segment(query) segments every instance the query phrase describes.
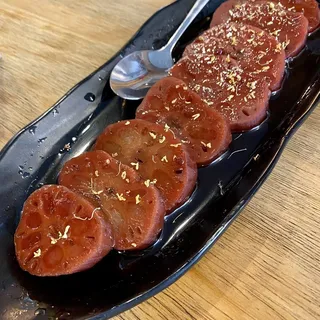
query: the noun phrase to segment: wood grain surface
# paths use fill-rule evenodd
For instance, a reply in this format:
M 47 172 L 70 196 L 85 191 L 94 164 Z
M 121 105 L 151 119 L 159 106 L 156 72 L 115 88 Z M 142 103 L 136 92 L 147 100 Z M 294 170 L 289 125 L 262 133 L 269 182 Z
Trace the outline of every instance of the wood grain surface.
M 320 108 L 317 108 L 292 138 L 272 174 L 237 220 L 197 265 L 173 285 L 153 298 L 115 318 L 125 320 L 144 319 L 148 320 L 167 319 L 236 319 L 273 319 L 320 319 Z M 0 0 L 0 90 L 0 149 L 21 128 L 45 111 L 70 88 L 102 64 L 116 52 L 155 11 L 172 1 L 166 0 Z

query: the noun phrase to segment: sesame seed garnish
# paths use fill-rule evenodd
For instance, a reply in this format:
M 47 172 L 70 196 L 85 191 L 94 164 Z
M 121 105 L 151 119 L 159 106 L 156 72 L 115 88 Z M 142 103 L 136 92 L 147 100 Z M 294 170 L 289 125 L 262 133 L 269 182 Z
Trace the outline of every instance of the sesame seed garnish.
M 176 103 L 177 99 L 176 97 L 175 99 L 171 101 L 172 104 Z
M 161 159 L 162 163 L 163 162 L 169 163 L 168 162 L 167 156 L 163 156 Z
M 130 121 L 126 121 L 125 124 L 126 126 L 130 124 Z
M 96 195 L 100 195 L 103 191 L 104 190 L 96 191 L 94 189 L 94 185 L 92 177 L 90 180 L 90 188 L 92 192 L 92 194 Z
M 159 141 L 161 144 L 166 140 L 165 136 L 162 136 L 159 140 Z
M 136 204 L 139 204 L 141 202 L 141 198 L 139 194 L 137 194 L 135 198 L 136 202 Z
M 116 195 L 119 201 L 126 201 L 126 198 L 124 198 L 122 193 L 120 194 L 116 193 Z
M 124 181 L 126 178 L 126 171 L 123 171 L 121 175 L 121 177 Z
M 198 114 L 194 114 L 192 117 L 194 121 L 195 120 L 199 118 L 200 116 L 199 112 Z
M 166 123 L 164 127 L 166 132 L 168 132 L 170 128 Z
M 38 250 L 33 253 L 35 259 L 36 258 L 37 258 L 41 256 L 41 249 L 39 248 Z
M 68 224 L 65 229 L 64 233 L 61 238 L 63 239 L 67 239 L 68 235 L 67 237 L 68 230 L 69 232 L 70 227 Z
M 154 139 L 158 138 L 157 137 L 157 135 L 155 133 L 151 132 L 149 132 L 149 135 Z
M 139 162 L 134 163 L 136 162 L 131 162 L 131 164 L 134 168 L 135 166 L 135 170 L 139 170 Z
M 281 30 L 282 29 L 277 29 L 279 30 L 276 30 L 270 33 L 270 34 L 275 36 L 278 37 Z
M 176 148 L 182 145 L 181 143 L 176 143 L 178 144 L 170 144 L 171 147 L 175 147 Z
M 281 52 L 282 47 L 281 43 L 278 43 L 276 47 L 276 52 Z
M 209 148 L 211 148 L 211 143 L 209 142 L 210 143 L 206 143 L 202 141 L 201 140 L 201 144 L 206 147 Z
M 63 239 L 67 239 L 68 238 L 67 234 L 70 228 L 70 227 L 68 224 L 65 229 L 63 235 L 59 230 L 58 234 L 58 238 L 56 239 L 50 236 L 49 237 L 51 240 L 51 244 L 56 244 L 59 240 Z
M 144 180 L 144 183 L 146 186 L 147 187 L 151 186 L 150 185 L 150 181 L 148 178 L 145 182 Z
M 97 169 L 95 172 L 95 176 L 98 177 L 99 177 L 99 173 Z

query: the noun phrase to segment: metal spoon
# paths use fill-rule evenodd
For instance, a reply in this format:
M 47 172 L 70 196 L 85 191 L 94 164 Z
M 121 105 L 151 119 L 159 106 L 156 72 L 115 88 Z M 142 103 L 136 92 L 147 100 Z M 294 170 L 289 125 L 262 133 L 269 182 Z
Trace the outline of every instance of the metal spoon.
M 113 91 L 119 96 L 125 99 L 132 100 L 137 100 L 143 98 L 151 86 L 160 79 L 166 76 L 169 69 L 173 66 L 174 62 L 172 56 L 172 51 L 178 41 L 187 28 L 199 13 L 210 0 L 197 0 L 182 23 L 178 28 L 165 46 L 158 50 L 150 50 L 136 51 L 123 58 L 114 68 L 110 77 L 110 85 Z

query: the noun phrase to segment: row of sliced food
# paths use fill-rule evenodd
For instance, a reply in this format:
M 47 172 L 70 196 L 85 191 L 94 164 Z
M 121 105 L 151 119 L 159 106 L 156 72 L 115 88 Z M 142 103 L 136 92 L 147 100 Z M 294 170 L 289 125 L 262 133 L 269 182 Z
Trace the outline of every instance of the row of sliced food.
M 229 0 L 221 5 L 213 15 L 211 27 L 186 47 L 183 56 L 169 72 L 169 76 L 157 82 L 149 91 L 136 112 L 136 119 L 121 121 L 107 127 L 97 140 L 92 151 L 87 152 L 68 161 L 60 171 L 58 185 L 44 186 L 30 195 L 24 204 L 20 222 L 15 234 L 15 246 L 17 259 L 22 269 L 36 276 L 58 276 L 82 271 L 92 267 L 113 249 L 120 250 L 141 250 L 153 244 L 164 226 L 164 217 L 184 203 L 194 190 L 197 178 L 197 167 L 208 165 L 226 151 L 232 140 L 232 133 L 249 130 L 260 124 L 266 117 L 271 92 L 281 89 L 287 58 L 296 56 L 304 47 L 308 33 L 316 29 L 319 24 L 319 9 L 316 0 L 281 0 L 277 2 Z

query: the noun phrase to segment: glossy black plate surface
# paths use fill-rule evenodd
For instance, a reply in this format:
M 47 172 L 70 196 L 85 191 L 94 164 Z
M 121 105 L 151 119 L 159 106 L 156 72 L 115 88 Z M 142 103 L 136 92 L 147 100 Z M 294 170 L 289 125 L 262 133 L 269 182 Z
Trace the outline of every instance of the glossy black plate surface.
M 109 74 L 116 62 L 123 56 L 135 50 L 157 48 L 163 45 L 181 22 L 195 0 L 180 0 L 156 13 L 138 32 L 130 42 L 112 59 L 73 89 L 45 114 L 24 129 L 6 145 L 0 155 L 0 260 L 0 319 L 106 319 L 133 306 L 155 294 L 172 283 L 191 267 L 213 244 L 236 217 L 271 171 L 288 139 L 316 105 L 320 90 L 320 31 L 309 36 L 306 48 L 297 58 L 289 62 L 283 88 L 270 102 L 270 113 L 268 119 L 255 130 L 234 136 L 234 141 L 226 154 L 208 167 L 200 169 L 197 188 L 188 203 L 167 217 L 164 230 L 159 240 L 153 247 L 138 253 L 124 254 L 113 252 L 94 268 L 86 272 L 65 277 L 43 279 L 31 276 L 20 269 L 14 257 L 13 236 L 23 203 L 30 193 L 43 184 L 55 183 L 60 169 L 65 161 L 89 149 L 97 136 L 107 125 L 116 121 L 133 117 L 137 102 L 125 102 L 114 95 L 108 84 Z M 175 57 L 179 58 L 184 46 L 209 25 L 210 17 L 221 1 L 212 0 L 182 38 L 175 51 Z

